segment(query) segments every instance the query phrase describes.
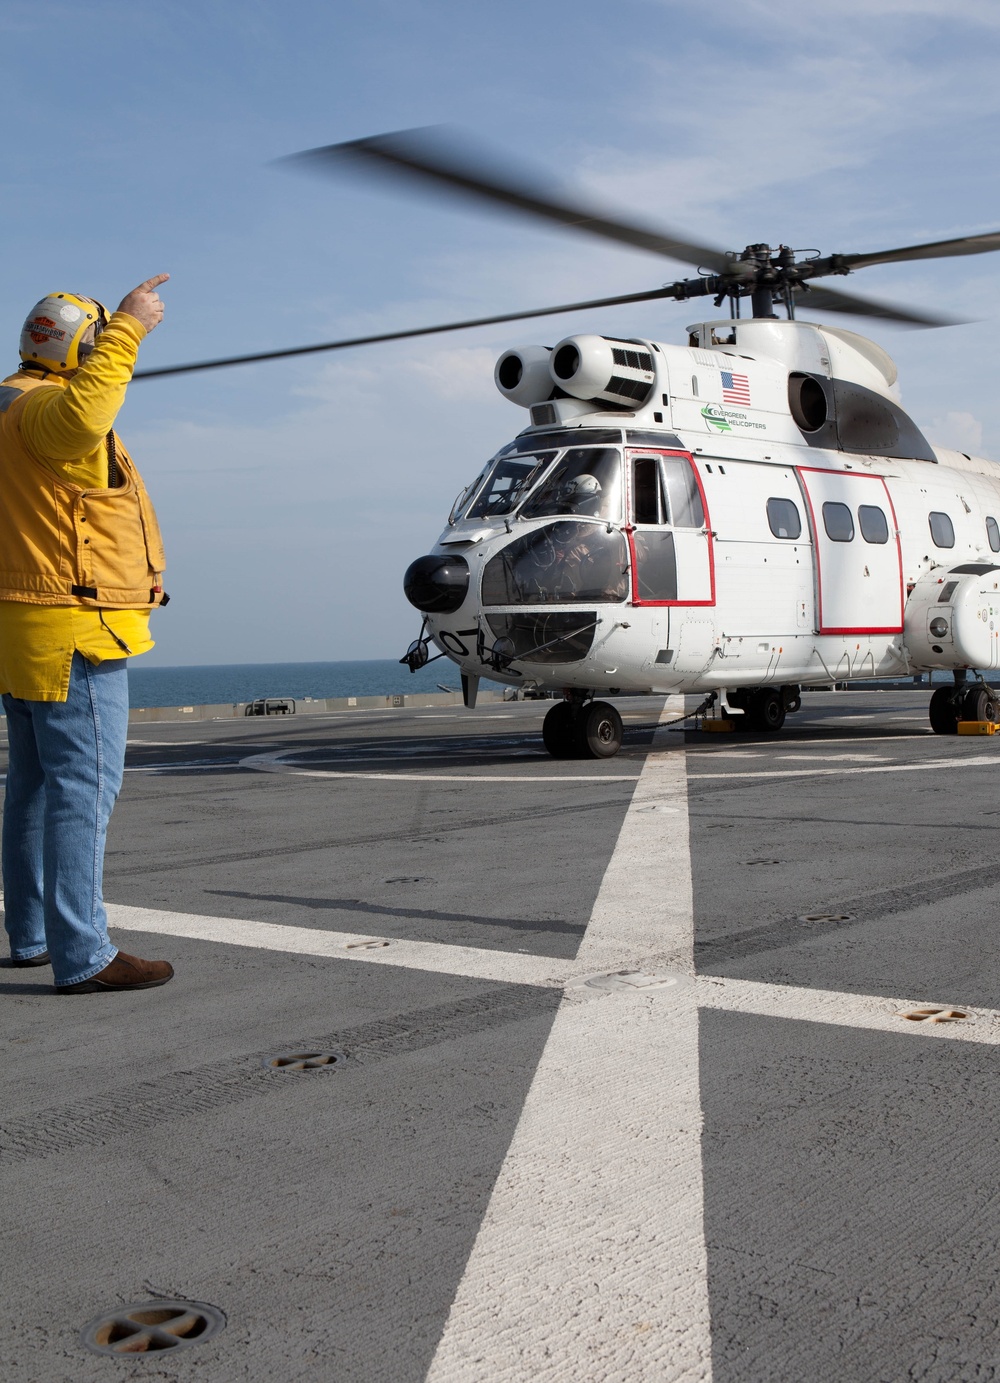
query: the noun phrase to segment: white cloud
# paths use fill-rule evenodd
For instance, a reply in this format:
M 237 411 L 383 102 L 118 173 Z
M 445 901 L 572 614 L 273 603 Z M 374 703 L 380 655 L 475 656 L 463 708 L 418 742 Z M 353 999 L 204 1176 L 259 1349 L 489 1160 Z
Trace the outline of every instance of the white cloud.
M 932 420 L 927 429 L 929 439 L 933 444 L 969 454 L 981 454 L 983 442 L 983 423 L 970 412 L 952 411 Z

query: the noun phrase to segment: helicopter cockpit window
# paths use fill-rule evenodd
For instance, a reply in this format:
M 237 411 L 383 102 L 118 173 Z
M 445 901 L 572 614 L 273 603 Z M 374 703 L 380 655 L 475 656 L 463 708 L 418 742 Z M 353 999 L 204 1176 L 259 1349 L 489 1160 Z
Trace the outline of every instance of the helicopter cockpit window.
M 628 554 L 625 539 L 620 531 L 597 524 L 570 519 L 555 522 L 533 530 L 509 543 L 486 564 L 482 582 L 482 601 L 485 606 L 496 606 L 622 602 L 628 597 Z
M 993 552 L 1000 552 L 1000 526 L 994 517 L 988 516 L 985 521 L 989 545 Z
M 452 514 L 452 522 L 462 519 L 482 519 L 509 513 L 523 497 L 555 455 L 554 451 L 500 458 L 490 462 L 481 476 L 458 500 Z
M 955 536 L 954 527 L 949 515 L 942 512 L 931 512 L 928 517 L 930 530 L 933 543 L 939 548 L 953 548 L 955 544 Z
M 828 537 L 835 542 L 851 542 L 854 537 L 854 523 L 850 508 L 843 503 L 828 501 L 823 504 L 822 511 L 824 524 Z
M 766 510 L 770 530 L 776 538 L 795 540 L 801 536 L 801 520 L 798 508 L 794 502 L 786 498 L 772 497 L 767 500 Z
M 533 518 L 552 515 L 576 515 L 611 520 L 620 519 L 620 451 L 611 447 L 587 448 L 568 449 L 542 484 L 522 508 L 520 518 Z

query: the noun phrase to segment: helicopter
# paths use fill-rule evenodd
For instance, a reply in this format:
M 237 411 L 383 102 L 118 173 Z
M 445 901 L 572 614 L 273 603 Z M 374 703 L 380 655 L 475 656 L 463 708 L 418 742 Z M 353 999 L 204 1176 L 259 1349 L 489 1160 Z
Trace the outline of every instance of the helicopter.
M 537 695 L 558 694 L 543 723 L 544 746 L 555 758 L 611 758 L 622 745 L 622 716 L 606 697 L 629 693 L 698 694 L 735 728 L 775 734 L 800 706 L 804 688 L 945 670 L 953 677 L 930 696 L 929 719 L 934 733 L 956 734 L 959 722 L 1000 720 L 1000 700 L 981 673 L 1000 666 L 1000 463 L 931 445 L 901 406 L 895 364 L 883 347 L 851 330 L 797 319 L 796 308 L 930 327 L 953 324 L 950 318 L 857 296 L 816 282 L 874 265 L 1000 250 L 1000 231 L 875 252 L 826 255 L 759 243 L 728 252 L 617 218 L 551 193 L 519 172 L 498 172 L 438 130 L 401 131 L 314 149 L 282 161 L 324 173 L 350 167 L 372 169 L 695 266 L 698 276 L 641 292 L 395 332 L 137 372 L 136 378 L 209 369 L 625 304 L 710 297 L 730 315 L 690 324 L 685 344 L 583 333 L 503 351 L 493 373 L 500 394 L 528 413 L 528 422 L 459 493 L 437 543 L 404 574 L 404 594 L 421 616 L 421 629 L 400 661 L 416 671 L 438 656 L 460 669 L 464 704 L 474 710 L 482 677 Z

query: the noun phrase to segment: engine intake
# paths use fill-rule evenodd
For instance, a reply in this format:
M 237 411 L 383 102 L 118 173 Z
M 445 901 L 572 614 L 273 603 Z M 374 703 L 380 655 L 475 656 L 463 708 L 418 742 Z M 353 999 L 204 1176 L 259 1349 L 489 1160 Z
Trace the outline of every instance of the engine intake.
M 579 335 L 566 338 L 554 348 L 549 364 L 552 378 L 560 389 L 578 399 L 607 402 L 622 407 L 633 409 L 644 405 L 655 388 L 656 376 L 653 355 L 642 343 L 624 341 L 593 335 Z
M 508 350 L 498 359 L 494 373 L 495 382 L 499 391 L 509 400 L 524 407 L 528 407 L 545 402 L 553 397 L 555 389 L 549 367 L 552 349 L 544 346 L 527 346 Z

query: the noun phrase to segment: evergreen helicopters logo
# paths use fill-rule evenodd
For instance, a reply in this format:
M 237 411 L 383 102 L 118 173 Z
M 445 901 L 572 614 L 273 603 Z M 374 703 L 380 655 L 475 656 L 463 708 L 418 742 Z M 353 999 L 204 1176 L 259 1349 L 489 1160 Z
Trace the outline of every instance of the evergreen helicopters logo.
M 733 430 L 723 410 L 718 404 L 708 404 L 702 408 L 701 413 L 708 423 L 711 429 L 713 427 L 723 433 Z
M 701 408 L 701 416 L 706 420 L 710 429 L 714 429 L 723 434 L 731 432 L 734 424 L 739 427 L 760 430 L 767 430 L 767 424 L 751 420 L 742 412 L 738 412 L 725 409 L 718 403 L 710 403 Z

